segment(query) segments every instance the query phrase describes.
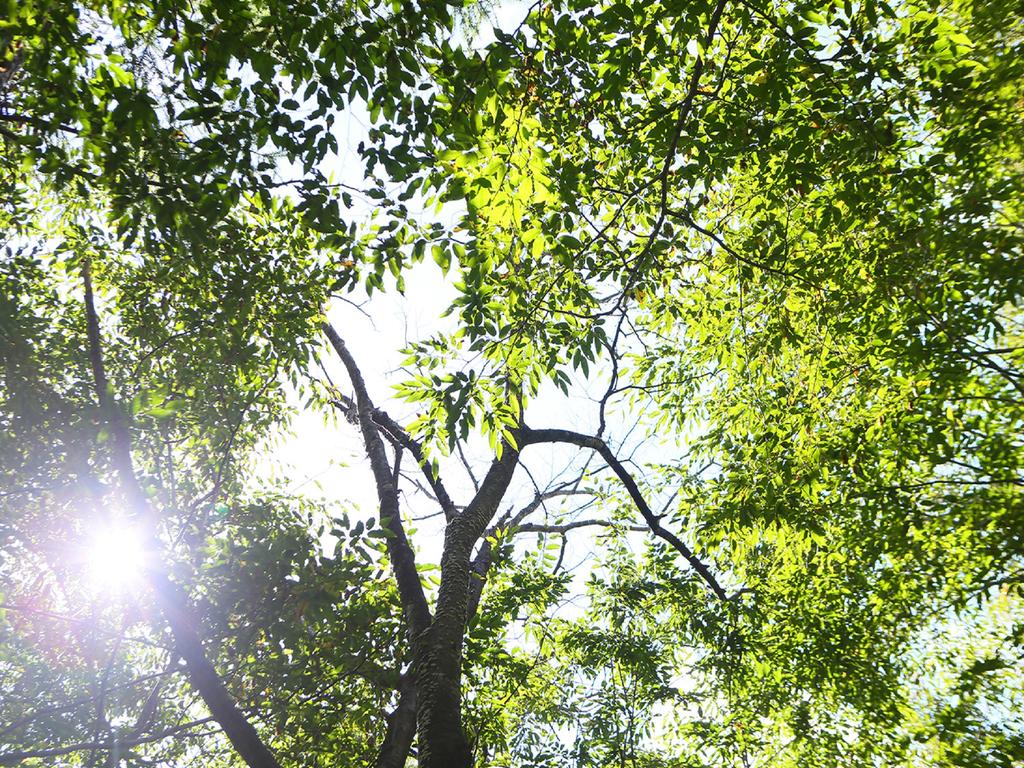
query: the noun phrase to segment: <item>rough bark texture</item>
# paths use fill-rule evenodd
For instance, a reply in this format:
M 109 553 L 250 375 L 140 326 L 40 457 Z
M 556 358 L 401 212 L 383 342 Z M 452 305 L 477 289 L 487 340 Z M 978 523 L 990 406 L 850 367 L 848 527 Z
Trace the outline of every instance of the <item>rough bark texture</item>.
M 162 611 L 172 631 L 176 650 L 186 662 L 189 679 L 237 752 L 250 768 L 280 768 L 278 761 L 232 698 L 215 669 L 206 656 L 188 608 L 188 601 L 184 591 L 169 579 L 166 566 L 158 559 L 159 543 L 156 537 L 155 516 L 135 474 L 131 453 L 131 436 L 124 416 L 110 394 L 103 360 L 100 330 L 94 299 L 89 265 L 87 261 L 83 271 L 90 361 L 97 395 L 111 432 L 113 460 L 121 488 L 130 507 L 139 519 L 146 522 L 148 545 L 152 555 L 148 576 Z
M 428 631 L 421 636 L 416 644 L 414 665 L 417 690 L 419 763 L 422 768 L 469 768 L 472 764 L 471 750 L 461 723 L 461 682 L 462 644 L 469 613 L 471 561 L 472 549 L 486 529 L 509 485 L 518 460 L 518 451 L 506 443 L 501 458 L 493 462 L 476 495 L 467 508 L 447 525 L 441 564 L 441 580 L 434 620 Z

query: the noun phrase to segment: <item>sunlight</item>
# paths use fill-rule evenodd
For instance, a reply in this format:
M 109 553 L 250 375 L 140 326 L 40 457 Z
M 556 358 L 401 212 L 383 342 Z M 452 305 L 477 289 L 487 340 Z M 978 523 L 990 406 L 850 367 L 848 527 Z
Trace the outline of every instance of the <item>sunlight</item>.
M 86 553 L 88 577 L 95 588 L 108 592 L 127 592 L 141 585 L 147 559 L 143 538 L 135 528 L 126 524 L 118 525 L 108 524 L 98 528 L 89 539 Z

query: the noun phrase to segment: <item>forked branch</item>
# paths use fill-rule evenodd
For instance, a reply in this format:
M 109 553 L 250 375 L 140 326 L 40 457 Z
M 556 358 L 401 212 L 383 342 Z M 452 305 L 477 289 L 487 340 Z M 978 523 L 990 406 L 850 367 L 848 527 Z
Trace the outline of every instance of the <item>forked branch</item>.
M 566 443 L 593 450 L 597 452 L 618 477 L 625 487 L 635 505 L 652 533 L 666 542 L 682 555 L 717 597 L 724 601 L 729 599 L 728 595 L 708 568 L 678 536 L 662 527 L 660 523 L 660 516 L 653 512 L 633 478 L 603 439 L 567 430 L 557 429 L 530 429 L 524 426 L 521 431 L 522 446 L 543 443 Z
M 393 472 L 378 425 L 374 422 L 373 415 L 375 408 L 369 396 L 361 371 L 341 337 L 329 323 L 323 323 L 323 329 L 335 351 L 345 366 L 355 391 L 356 415 L 377 488 L 382 524 L 387 531 L 387 546 L 409 630 L 413 636 L 422 632 L 430 625 L 431 615 L 415 562 L 415 555 L 406 535 L 401 519 L 398 495 Z

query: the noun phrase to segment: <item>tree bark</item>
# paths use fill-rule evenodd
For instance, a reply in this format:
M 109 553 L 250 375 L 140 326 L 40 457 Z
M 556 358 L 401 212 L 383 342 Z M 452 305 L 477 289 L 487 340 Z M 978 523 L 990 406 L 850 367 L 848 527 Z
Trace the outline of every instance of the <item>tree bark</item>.
M 341 337 L 330 324 L 324 323 L 323 328 L 331 344 L 345 366 L 355 391 L 356 415 L 377 488 L 382 526 L 389 532 L 386 539 L 391 565 L 399 591 L 411 642 L 428 627 L 431 619 L 429 607 L 421 584 L 413 550 L 407 539 L 401 519 L 397 489 L 382 437 L 373 419 L 374 407 L 357 364 Z
M 399 687 L 399 698 L 396 708 L 387 716 L 387 731 L 375 764 L 376 768 L 404 768 L 416 731 L 416 717 L 417 707 L 415 682 L 407 675 L 402 678 Z
M 463 639 L 469 614 L 472 549 L 486 529 L 510 483 L 518 460 L 518 450 L 506 443 L 501 457 L 493 462 L 476 495 L 467 508 L 447 525 L 441 564 L 441 580 L 434 619 L 430 627 L 416 642 L 414 665 L 418 707 L 417 722 L 420 768 L 471 768 L 473 760 L 471 748 L 462 726 L 461 715 L 461 676 Z

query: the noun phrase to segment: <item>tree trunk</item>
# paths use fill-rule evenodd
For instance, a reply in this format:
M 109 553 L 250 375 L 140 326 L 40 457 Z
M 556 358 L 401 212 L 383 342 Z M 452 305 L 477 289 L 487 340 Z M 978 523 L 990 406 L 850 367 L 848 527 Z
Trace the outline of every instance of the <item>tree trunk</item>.
M 415 645 L 414 670 L 418 703 L 417 727 L 420 768 L 471 768 L 473 761 L 472 752 L 461 722 L 461 675 L 463 638 L 469 614 L 472 549 L 485 531 L 509 485 L 518 460 L 518 449 L 506 443 L 501 457 L 493 462 L 476 495 L 464 511 L 447 525 L 441 564 L 441 581 L 434 618 L 429 628 L 418 636 Z
M 416 684 L 418 704 L 417 730 L 418 734 L 418 760 L 420 768 L 471 768 L 473 762 L 471 749 L 461 724 L 461 637 L 456 644 L 443 636 L 451 633 L 439 632 L 440 637 L 426 637 L 417 652 L 416 673 Z

